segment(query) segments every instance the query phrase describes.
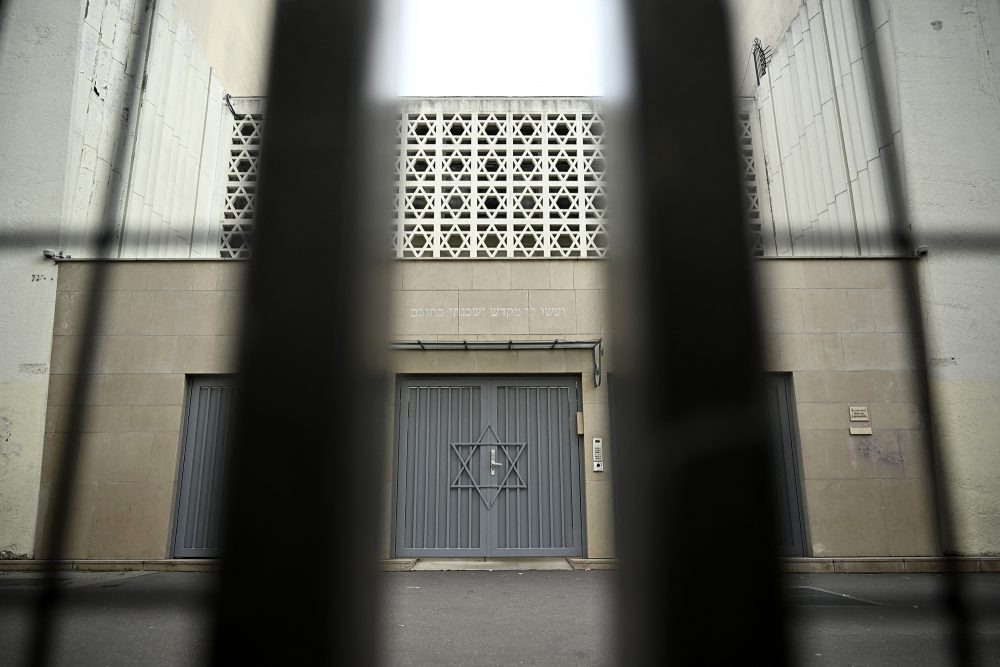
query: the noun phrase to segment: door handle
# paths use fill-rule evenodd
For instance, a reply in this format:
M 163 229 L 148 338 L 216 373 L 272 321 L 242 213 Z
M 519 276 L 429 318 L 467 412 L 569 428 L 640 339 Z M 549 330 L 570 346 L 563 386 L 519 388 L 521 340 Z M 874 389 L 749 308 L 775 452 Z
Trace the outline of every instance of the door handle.
M 498 466 L 502 467 L 503 464 L 497 462 L 496 457 L 496 448 L 492 448 L 490 455 L 490 474 L 495 477 L 496 473 L 496 467 Z

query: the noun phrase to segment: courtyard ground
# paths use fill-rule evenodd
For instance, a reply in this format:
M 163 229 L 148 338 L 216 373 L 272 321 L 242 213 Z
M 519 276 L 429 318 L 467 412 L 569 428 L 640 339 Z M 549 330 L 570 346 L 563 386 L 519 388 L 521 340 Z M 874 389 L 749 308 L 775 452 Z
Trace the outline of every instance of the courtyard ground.
M 441 571 L 382 573 L 385 601 L 381 624 L 383 654 L 387 665 L 614 665 L 614 572 L 600 571 Z M 949 665 L 945 619 L 940 598 L 942 579 L 937 575 L 818 575 L 788 575 L 786 588 L 793 613 L 791 628 L 797 665 Z M 61 665 L 187 665 L 200 663 L 210 642 L 210 621 L 205 605 L 215 580 L 210 573 L 92 573 L 66 573 L 64 605 L 60 620 L 54 663 Z M 28 606 L 37 592 L 41 574 L 0 573 L 0 665 L 22 665 L 30 621 Z M 978 665 L 1000 664 L 1000 574 L 962 574 L 973 604 Z M 289 586 L 302 585 L 300 576 L 275 572 L 266 576 L 288 577 Z M 706 647 L 706 661 L 711 662 L 711 647 Z

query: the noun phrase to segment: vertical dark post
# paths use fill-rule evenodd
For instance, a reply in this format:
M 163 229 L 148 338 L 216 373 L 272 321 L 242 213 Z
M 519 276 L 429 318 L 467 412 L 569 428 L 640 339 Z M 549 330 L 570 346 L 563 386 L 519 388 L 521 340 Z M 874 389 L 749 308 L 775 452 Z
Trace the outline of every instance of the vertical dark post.
M 74 482 L 80 451 L 85 413 L 94 384 L 92 380 L 93 367 L 97 359 L 98 331 L 104 312 L 104 295 L 108 282 L 109 262 L 96 262 L 92 270 L 82 330 L 76 360 L 76 374 L 73 378 L 64 452 L 58 464 L 41 548 L 36 556 L 41 560 L 58 560 L 63 558 L 71 513 L 75 501 Z M 127 121 L 115 128 L 118 135 L 111 164 L 110 181 L 105 193 L 101 221 L 89 243 L 81 249 L 85 255 L 98 258 L 112 258 L 116 245 L 116 225 L 123 223 L 118 214 L 119 197 L 128 196 L 120 187 L 120 175 L 128 173 L 128 158 L 134 144 L 127 140 L 129 125 L 135 127 L 138 114 L 132 114 Z M 45 574 L 44 584 L 36 601 L 33 634 L 31 638 L 29 665 L 48 665 L 57 630 L 57 614 L 60 598 L 58 566 L 53 562 Z M 144 67 L 143 62 L 148 56 L 156 7 L 154 3 L 147 3 L 137 31 L 130 38 L 129 60 L 125 72 L 137 72 L 124 101 L 123 110 L 140 108 Z M 0 0 L 0 22 L 4 19 L 2 0 Z M 32 243 L 30 236 L 25 242 Z
M 954 555 L 955 543 L 951 496 L 947 483 L 947 461 L 940 450 L 939 437 L 931 407 L 927 338 L 923 317 L 917 261 L 901 261 L 897 263 L 903 290 L 904 311 L 912 332 L 908 338 L 910 357 L 917 361 L 922 375 L 919 390 L 919 409 L 924 418 L 928 446 L 927 457 L 933 472 L 931 480 L 939 539 L 943 556 Z M 971 616 L 959 563 L 946 561 L 943 577 L 945 585 L 944 598 L 951 625 L 950 647 L 956 665 L 971 665 L 976 659 Z M 897 143 L 893 150 L 884 152 L 882 159 L 892 220 L 891 227 L 896 250 L 912 256 L 914 247 L 909 207 L 904 192 L 904 178 L 898 156 L 901 146 Z M 866 56 L 869 60 L 869 90 L 876 120 L 881 126 L 882 137 L 892 135 L 888 125 L 890 114 L 886 84 L 882 77 L 881 55 L 878 48 L 872 48 Z M 858 20 L 867 25 L 869 30 L 874 30 L 870 0 L 857 0 Z
M 628 279 L 632 284 L 629 329 L 614 334 L 631 342 L 614 351 L 623 373 L 615 380 L 617 411 L 623 570 L 623 598 L 620 631 L 621 664 L 785 664 L 787 660 L 783 609 L 780 590 L 773 490 L 755 295 L 741 199 L 735 114 L 729 68 L 728 35 L 722 0 L 631 0 L 630 5 L 635 67 L 633 142 L 636 194 L 632 251 L 618 266 L 642 273 Z
M 381 156 L 368 139 L 368 131 L 392 138 L 392 124 L 379 128 L 377 110 L 370 106 L 367 70 L 371 8 L 367 0 L 285 0 L 277 4 L 254 241 L 242 332 L 240 399 L 232 449 L 221 582 L 213 658 L 217 664 L 373 664 L 376 654 L 376 545 L 381 526 L 380 466 L 385 428 L 381 409 L 386 401 L 379 365 L 385 350 L 377 320 L 383 314 L 381 274 L 373 232 L 383 228 L 367 217 L 377 184 L 368 167 Z M 382 164 L 387 184 L 392 162 Z

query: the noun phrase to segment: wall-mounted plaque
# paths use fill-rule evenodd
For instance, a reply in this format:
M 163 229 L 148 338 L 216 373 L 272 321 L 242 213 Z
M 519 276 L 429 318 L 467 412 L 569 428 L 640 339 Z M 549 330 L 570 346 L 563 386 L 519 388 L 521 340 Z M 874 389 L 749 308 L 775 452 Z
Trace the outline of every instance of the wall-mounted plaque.
M 869 410 L 867 406 L 849 406 L 850 420 L 852 422 L 865 422 L 870 420 L 869 415 Z

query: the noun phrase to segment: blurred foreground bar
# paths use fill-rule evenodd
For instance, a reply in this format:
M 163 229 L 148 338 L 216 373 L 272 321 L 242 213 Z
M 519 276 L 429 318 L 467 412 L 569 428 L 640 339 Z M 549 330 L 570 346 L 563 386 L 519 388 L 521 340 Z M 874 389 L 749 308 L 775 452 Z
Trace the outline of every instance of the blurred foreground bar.
M 366 169 L 379 157 L 367 137 L 380 116 L 368 98 L 366 65 L 372 7 L 363 0 L 286 0 L 277 4 L 254 244 L 242 333 L 240 401 L 230 463 L 223 565 L 212 660 L 229 664 L 373 664 L 376 660 L 375 622 L 378 604 L 375 569 L 382 489 L 380 484 L 385 395 L 378 363 L 386 352 L 376 318 L 384 312 L 380 264 L 373 260 L 369 193 L 378 183 Z M 267 569 L 270 562 L 286 562 L 290 556 L 298 563 L 294 573 Z M 373 130 L 391 138 L 391 125 Z
M 631 232 L 633 252 L 618 260 L 619 284 L 632 284 L 626 326 L 636 329 L 616 332 L 616 339 L 631 341 L 615 351 L 624 372 L 614 382 L 621 479 L 620 507 L 623 589 L 619 635 L 622 664 L 787 664 L 785 616 L 780 593 L 773 489 L 756 306 L 742 207 L 725 15 L 719 0 L 630 1 L 636 81 L 633 152 L 636 200 Z M 733 572 L 732 553 L 739 553 L 744 566 Z M 705 252 L 670 251 L 697 248 Z

